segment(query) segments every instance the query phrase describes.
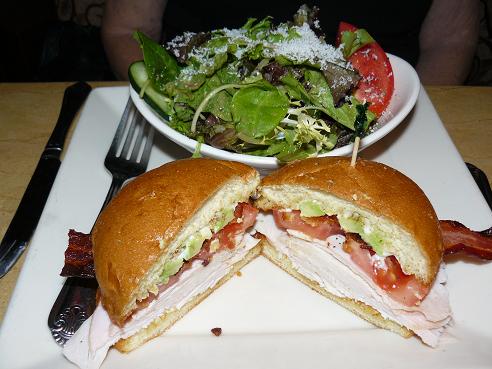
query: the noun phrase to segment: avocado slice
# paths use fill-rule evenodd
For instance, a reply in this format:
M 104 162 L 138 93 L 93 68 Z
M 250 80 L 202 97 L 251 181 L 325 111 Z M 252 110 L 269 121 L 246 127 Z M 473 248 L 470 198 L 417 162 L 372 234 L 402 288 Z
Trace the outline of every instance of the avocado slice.
M 299 208 L 301 212 L 301 216 L 306 217 L 313 217 L 322 216 L 326 214 L 321 208 L 319 204 L 318 203 L 311 200 L 305 200 L 299 204 Z
M 341 226 L 345 231 L 359 234 L 366 243 L 371 246 L 374 251 L 379 255 L 383 255 L 383 237 L 379 231 L 373 231 L 369 233 L 365 232 L 363 222 L 360 218 L 346 217 L 339 216 L 338 219 Z
M 213 222 L 212 227 L 211 227 L 213 232 L 216 233 L 219 231 L 232 220 L 234 219 L 234 209 L 230 208 L 228 209 L 223 209 L 215 219 Z
M 185 245 L 184 249 L 181 254 L 181 257 L 185 260 L 189 260 L 199 252 L 202 246 L 204 241 L 212 237 L 212 232 L 209 227 L 205 227 L 198 232 L 191 236 L 185 241 Z
M 165 284 L 169 281 L 169 277 L 177 273 L 183 264 L 184 260 L 180 257 L 167 261 L 164 265 L 161 275 L 161 284 Z

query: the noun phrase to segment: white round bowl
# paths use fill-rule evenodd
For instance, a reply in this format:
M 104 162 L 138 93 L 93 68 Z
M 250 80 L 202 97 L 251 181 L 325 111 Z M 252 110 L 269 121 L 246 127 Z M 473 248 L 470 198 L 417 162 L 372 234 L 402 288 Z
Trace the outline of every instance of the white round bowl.
M 415 105 L 420 89 L 420 82 L 417 74 L 413 67 L 406 61 L 396 56 L 388 54 L 394 74 L 394 92 L 388 107 L 372 128 L 370 133 L 360 141 L 359 151 L 373 144 L 382 138 L 401 123 Z M 130 95 L 137 108 L 146 119 L 160 132 L 172 141 L 193 153 L 197 144 L 196 140 L 189 138 L 170 127 L 165 120 L 154 111 L 138 94 L 130 85 Z M 236 153 L 216 148 L 202 143 L 200 152 L 203 157 L 209 157 L 217 159 L 237 161 L 250 165 L 263 172 L 274 170 L 280 166 L 280 162 L 274 157 L 265 157 Z M 348 156 L 352 154 L 353 144 L 351 143 L 318 156 Z

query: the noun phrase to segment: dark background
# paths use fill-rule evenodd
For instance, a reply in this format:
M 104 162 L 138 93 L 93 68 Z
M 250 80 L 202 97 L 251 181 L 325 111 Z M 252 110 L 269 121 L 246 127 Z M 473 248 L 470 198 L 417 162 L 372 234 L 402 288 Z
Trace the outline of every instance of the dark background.
M 23 2 L 17 1 L 3 1 L 0 17 L 0 29 L 2 37 L 2 51 L 0 61 L 0 82 L 73 81 L 77 80 L 94 81 L 114 80 L 115 78 L 108 65 L 100 39 L 100 23 L 103 12 L 104 0 L 28 0 Z M 480 0 L 482 9 L 480 39 L 473 64 L 466 85 L 492 85 L 492 0 Z
M 79 1 L 75 0 L 67 1 L 45 0 L 10 1 L 2 1 L 0 16 L 0 29 L 2 37 L 2 49 L 0 61 L 0 82 L 70 81 L 81 80 L 89 81 L 114 80 L 114 77 L 108 66 L 100 38 L 100 23 L 103 11 L 103 1 Z

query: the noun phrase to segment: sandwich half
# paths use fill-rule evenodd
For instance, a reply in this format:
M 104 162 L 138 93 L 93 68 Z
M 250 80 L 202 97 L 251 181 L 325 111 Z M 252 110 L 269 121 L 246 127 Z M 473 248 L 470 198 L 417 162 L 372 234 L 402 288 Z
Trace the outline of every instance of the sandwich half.
M 258 211 L 250 204 L 250 198 L 255 192 L 260 180 L 258 172 L 250 166 L 234 162 L 205 159 L 187 159 L 171 162 L 138 177 L 123 188 L 99 216 L 92 233 L 93 254 L 96 277 L 99 285 L 100 302 L 93 314 L 67 343 L 64 348 L 64 356 L 82 368 L 99 368 L 111 345 L 123 352 L 131 351 L 152 338 L 160 335 L 213 291 L 233 276 L 236 272 L 260 253 L 259 241 L 248 233 L 255 221 Z
M 263 254 L 274 263 L 313 289 L 348 309 L 376 326 L 390 330 L 406 337 L 416 334 L 428 345 L 436 346 L 443 329 L 451 322 L 451 313 L 442 258 L 443 244 L 439 222 L 434 209 L 422 190 L 410 179 L 396 170 L 380 163 L 358 159 L 355 166 L 350 166 L 350 158 L 328 157 L 302 160 L 289 164 L 263 178 L 257 193 L 256 207 L 264 211 L 257 217 L 256 230 L 264 235 L 267 241 L 263 247 Z

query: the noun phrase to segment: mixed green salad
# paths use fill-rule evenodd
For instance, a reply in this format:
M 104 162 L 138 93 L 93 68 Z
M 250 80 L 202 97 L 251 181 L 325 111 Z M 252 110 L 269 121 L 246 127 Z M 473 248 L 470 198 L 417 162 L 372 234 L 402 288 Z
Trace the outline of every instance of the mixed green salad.
M 239 29 L 219 29 L 204 33 L 186 33 L 161 46 L 139 31 L 133 35 L 141 46 L 144 60 L 132 64 L 128 70 L 132 85 L 149 104 L 177 131 L 202 143 L 218 148 L 244 154 L 275 157 L 284 162 L 317 155 L 347 144 L 356 136 L 365 136 L 376 115 L 368 109 L 368 103 L 357 99 L 352 92 L 362 77 L 349 61 L 350 56 L 365 45 L 374 41 L 364 29 L 344 33 L 342 42 L 337 48 L 325 42 L 316 15 L 319 9 L 302 6 L 289 22 L 274 24 L 272 18 L 250 19 Z

